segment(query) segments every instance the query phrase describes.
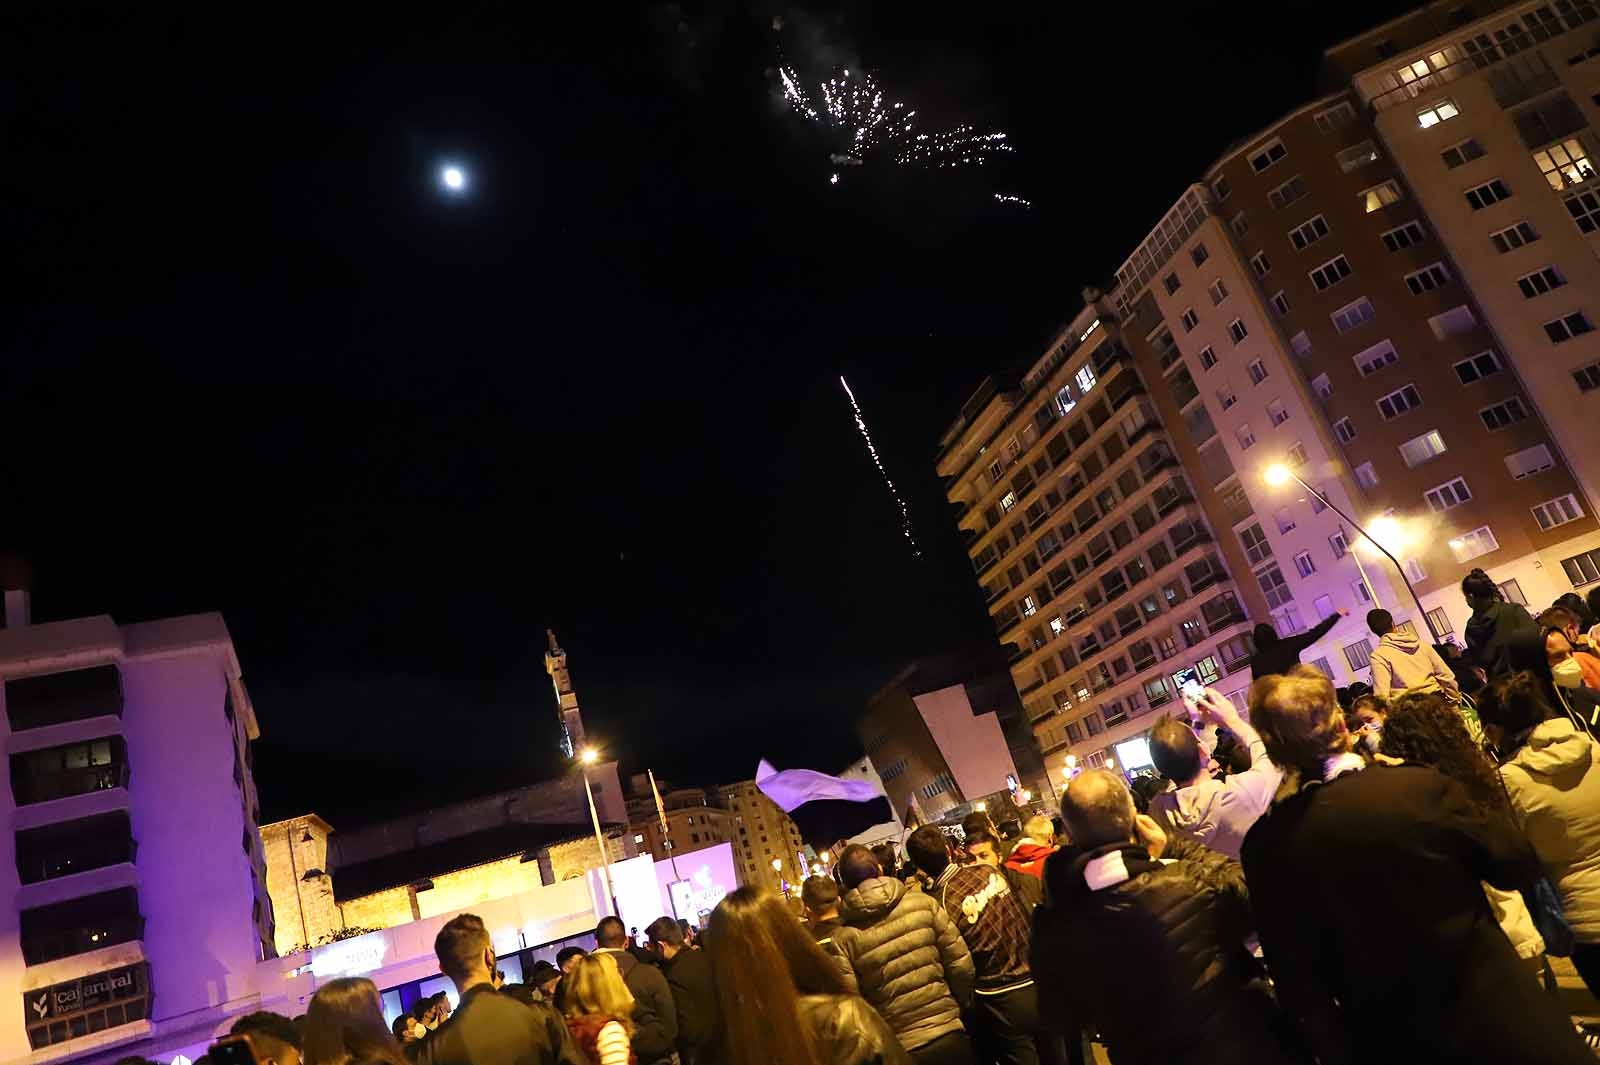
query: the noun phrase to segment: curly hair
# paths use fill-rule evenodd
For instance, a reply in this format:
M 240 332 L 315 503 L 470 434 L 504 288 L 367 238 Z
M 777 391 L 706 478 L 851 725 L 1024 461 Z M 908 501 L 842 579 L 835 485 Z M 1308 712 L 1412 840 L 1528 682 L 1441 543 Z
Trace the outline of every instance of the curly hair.
M 1414 764 L 1432 768 L 1463 785 L 1474 802 L 1485 808 L 1504 808 L 1505 796 L 1495 771 L 1485 754 L 1474 744 L 1459 713 L 1444 696 L 1436 692 L 1404 695 L 1393 703 L 1386 719 L 1379 748 L 1381 753 Z

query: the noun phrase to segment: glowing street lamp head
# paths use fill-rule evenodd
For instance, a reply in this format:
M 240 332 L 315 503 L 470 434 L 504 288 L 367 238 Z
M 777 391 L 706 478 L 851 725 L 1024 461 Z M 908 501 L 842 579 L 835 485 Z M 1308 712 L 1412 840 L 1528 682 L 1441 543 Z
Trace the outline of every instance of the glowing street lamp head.
M 447 165 L 440 170 L 440 181 L 445 188 L 452 192 L 461 192 L 465 190 L 467 183 L 467 174 L 461 167 L 454 165 Z
M 774 858 L 771 863 L 774 870 L 781 872 L 782 866 L 782 860 L 779 858 Z
M 1382 515 L 1368 523 L 1368 533 L 1372 540 L 1392 552 L 1399 550 L 1406 546 L 1406 532 L 1403 524 L 1392 516 Z
M 579 758 L 580 762 L 585 765 L 593 765 L 597 763 L 599 759 L 599 753 L 595 748 L 589 747 L 585 747 L 581 752 Z
M 987 808 L 986 802 L 980 800 L 975 805 L 975 809 L 980 812 L 986 812 Z
M 1104 764 L 1106 769 L 1114 770 L 1118 767 L 1115 758 L 1107 758 Z
M 1068 767 L 1075 767 L 1078 760 L 1076 754 L 1070 753 L 1065 757 L 1065 762 Z
M 1264 479 L 1269 486 L 1280 486 L 1288 482 L 1292 475 L 1288 467 L 1282 463 L 1274 463 L 1266 468 L 1263 474 Z

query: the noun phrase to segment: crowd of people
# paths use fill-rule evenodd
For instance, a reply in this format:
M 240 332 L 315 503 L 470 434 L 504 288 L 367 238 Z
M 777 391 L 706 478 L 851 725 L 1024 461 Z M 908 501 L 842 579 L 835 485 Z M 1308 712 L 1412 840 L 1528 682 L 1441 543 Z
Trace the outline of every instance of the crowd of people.
M 843 848 L 830 875 L 805 880 L 798 912 L 772 892 L 746 885 L 723 898 L 701 931 L 668 916 L 650 923 L 640 944 L 614 916 L 599 922 L 592 951 L 569 948 L 505 986 L 483 921 L 464 913 L 442 927 L 434 947 L 458 1004 L 439 994 L 387 1024 L 375 984 L 355 977 L 320 987 L 302 1019 L 251 1013 L 234 1026 L 257 1060 L 282 1065 L 1045 1065 L 1094 1060 L 1097 1043 L 1114 1063 L 1594 1062 L 1600 1046 L 1561 1006 L 1549 957 L 1566 957 L 1587 987 L 1600 995 L 1600 668 L 1600 591 L 1564 598 L 1535 618 L 1476 570 L 1461 587 L 1472 610 L 1465 649 L 1426 644 L 1384 610 L 1371 611 L 1371 682 L 1338 689 L 1319 669 L 1296 661 L 1310 640 L 1263 638 L 1244 709 L 1212 689 L 1186 690 L 1183 712 L 1157 719 L 1148 737 L 1156 775 L 1134 780 L 1101 768 L 1078 773 L 1064 790 L 1059 821 L 1037 815 L 1002 832 L 982 811 L 953 831 L 924 824 L 896 846 Z

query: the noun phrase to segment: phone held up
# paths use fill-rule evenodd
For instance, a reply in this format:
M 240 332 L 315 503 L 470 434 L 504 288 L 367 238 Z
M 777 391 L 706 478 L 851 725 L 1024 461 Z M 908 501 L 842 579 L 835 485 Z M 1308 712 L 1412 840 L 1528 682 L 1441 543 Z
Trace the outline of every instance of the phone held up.
M 207 1056 L 213 1065 L 259 1065 L 259 1061 L 247 1036 L 239 1035 L 224 1038 L 215 1043 L 208 1049 Z

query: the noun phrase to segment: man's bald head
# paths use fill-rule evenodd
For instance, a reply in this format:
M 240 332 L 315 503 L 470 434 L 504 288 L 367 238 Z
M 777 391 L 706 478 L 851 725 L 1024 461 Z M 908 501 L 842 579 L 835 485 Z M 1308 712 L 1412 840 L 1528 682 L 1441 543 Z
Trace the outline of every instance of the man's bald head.
M 1062 813 L 1068 834 L 1076 845 L 1084 849 L 1091 849 L 1113 843 L 1127 842 L 1134 838 L 1136 812 L 1131 793 L 1121 775 L 1106 770 L 1096 769 L 1082 772 L 1070 783 L 1062 800 Z

